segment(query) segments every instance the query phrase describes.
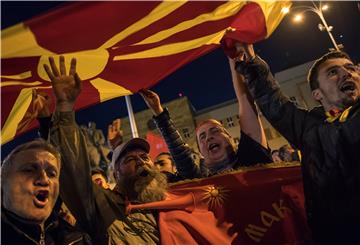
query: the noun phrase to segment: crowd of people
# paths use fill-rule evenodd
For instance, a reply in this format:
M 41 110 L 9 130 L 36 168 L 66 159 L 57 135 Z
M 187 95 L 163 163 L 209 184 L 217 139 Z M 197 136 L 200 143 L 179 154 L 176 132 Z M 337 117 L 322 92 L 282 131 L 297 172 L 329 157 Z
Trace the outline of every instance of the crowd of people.
M 3 161 L 1 169 L 2 211 L 2 244 L 161 244 L 156 210 L 135 210 L 130 213 L 125 212 L 127 203 L 144 203 L 165 200 L 168 184 L 182 180 L 208 177 L 222 173 L 227 173 L 242 167 L 282 161 L 301 161 L 307 217 L 314 244 L 358 244 L 360 239 L 357 233 L 360 214 L 360 160 L 355 154 L 360 147 L 360 70 L 343 51 L 334 51 L 326 54 L 316 61 L 310 70 L 308 79 L 313 96 L 321 105 L 309 111 L 299 108 L 283 95 L 278 84 L 273 77 L 266 62 L 254 53 L 252 45 L 236 43 L 233 48 L 236 55 L 229 60 L 234 90 L 238 101 L 241 136 L 239 143 L 235 144 L 233 137 L 219 121 L 210 118 L 198 124 L 195 133 L 201 159 L 198 163 L 192 156 L 193 150 L 185 143 L 172 120 L 168 109 L 162 107 L 159 95 L 145 88 L 138 91 L 153 114 L 153 119 L 170 151 L 161 153 L 153 160 L 149 155 L 150 145 L 145 139 L 137 138 L 123 142 L 120 119 L 116 119 L 108 127 L 107 141 L 93 123 L 88 127 L 78 125 L 75 119 L 74 105 L 81 91 L 82 82 L 76 71 L 76 59 L 71 59 L 70 70 L 66 71 L 65 58 L 60 55 L 58 67 L 52 57 L 44 68 L 51 81 L 56 103 L 55 111 L 50 113 L 48 95 L 35 94 L 36 98 L 42 101 L 42 108 L 38 115 L 41 139 L 37 139 L 18 146 Z M 268 120 L 291 144 L 273 151 L 269 148 L 259 116 L 258 107 Z M 108 183 L 110 177 L 114 179 L 115 187 Z M 107 171 L 107 165 L 112 170 L 111 177 Z

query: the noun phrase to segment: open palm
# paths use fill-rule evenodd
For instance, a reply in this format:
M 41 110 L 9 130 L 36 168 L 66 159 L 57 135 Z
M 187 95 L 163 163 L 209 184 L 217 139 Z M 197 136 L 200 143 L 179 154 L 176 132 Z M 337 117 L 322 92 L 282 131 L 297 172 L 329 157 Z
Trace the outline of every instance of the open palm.
M 107 137 L 108 135 L 108 141 L 112 149 L 114 149 L 119 145 L 122 143 L 122 136 L 123 134 L 121 128 L 121 121 L 120 119 L 116 119 L 111 123 L 113 124 L 108 125 L 108 132 Z
M 63 56 L 60 56 L 59 60 L 59 64 L 60 72 L 59 71 L 55 64 L 53 57 L 49 57 L 50 66 L 44 65 L 45 70 L 49 77 L 52 83 L 53 91 L 57 100 L 57 104 L 62 103 L 74 103 L 81 91 L 81 84 L 82 84 L 81 80 L 76 72 L 76 60 L 74 57 L 71 61 L 70 70 L 68 76 L 66 73 L 65 61 Z

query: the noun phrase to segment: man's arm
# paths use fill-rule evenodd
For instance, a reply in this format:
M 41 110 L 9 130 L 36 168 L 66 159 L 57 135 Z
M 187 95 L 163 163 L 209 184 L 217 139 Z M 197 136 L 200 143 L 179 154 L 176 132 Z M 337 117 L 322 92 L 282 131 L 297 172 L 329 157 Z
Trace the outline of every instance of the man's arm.
M 236 70 L 245 77 L 249 90 L 257 104 L 260 108 L 263 114 L 272 125 L 274 127 L 292 144 L 301 150 L 301 139 L 304 128 L 304 123 L 308 115 L 307 111 L 298 108 L 286 97 L 281 93 L 279 84 L 278 84 L 271 73 L 268 65 L 257 56 L 255 56 L 252 45 L 245 45 L 245 51 L 248 59 L 236 63 Z
M 60 193 L 63 200 L 67 206 L 71 211 L 82 228 L 86 230 L 90 234 L 95 231 L 96 223 L 95 206 L 95 202 L 92 183 L 90 175 L 90 165 L 87 152 L 85 139 L 75 121 L 75 115 L 73 110 L 75 101 L 81 90 L 81 81 L 76 72 L 76 60 L 72 59 L 69 75 L 66 75 L 64 57 L 60 56 L 60 72 L 57 70 L 53 58 L 49 58 L 51 69 L 46 65 L 44 67 L 52 83 L 53 91 L 56 98 L 56 109 L 53 118 L 53 124 L 50 133 L 50 139 L 52 143 L 60 149 L 62 161 L 60 180 Z
M 47 93 L 43 92 L 38 92 L 35 88 L 33 91 L 33 96 L 35 96 L 35 101 L 38 101 L 37 105 L 35 108 L 35 113 L 37 117 L 38 123 L 39 121 L 39 128 L 38 133 L 39 137 L 44 138 L 42 139 L 48 140 L 49 136 L 49 133 L 52 123 L 51 121 L 52 113 L 50 109 L 51 103 L 51 99 L 49 95 Z
M 238 101 L 239 109 L 239 122 L 242 133 L 243 132 L 261 145 L 265 148 L 268 148 L 268 146 L 263 127 L 256 107 L 254 101 L 247 88 L 244 82 L 244 77 L 236 72 L 235 67 L 235 60 L 228 58 L 231 72 L 233 85 L 236 96 Z
M 153 118 L 158 128 L 162 135 L 165 140 L 168 147 L 171 155 L 175 163 L 178 173 L 181 177 L 189 179 L 193 178 L 197 178 L 201 177 L 200 168 L 195 162 L 192 157 L 192 153 L 191 149 L 183 140 L 181 136 L 170 117 L 169 112 L 161 106 L 160 99 L 158 95 L 152 91 L 143 89 L 139 92 L 148 106 L 153 112 L 154 116 Z

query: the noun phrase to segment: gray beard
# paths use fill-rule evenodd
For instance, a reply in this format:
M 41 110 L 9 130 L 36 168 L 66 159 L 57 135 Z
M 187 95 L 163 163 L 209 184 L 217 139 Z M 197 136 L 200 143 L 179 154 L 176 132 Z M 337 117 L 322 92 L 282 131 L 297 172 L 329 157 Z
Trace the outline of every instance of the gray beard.
M 145 203 L 164 200 L 166 196 L 165 194 L 167 189 L 167 179 L 165 175 L 161 173 L 156 169 L 152 168 L 144 167 L 145 171 L 148 173 L 147 176 L 142 176 L 138 174 L 138 175 L 131 177 L 123 176 L 121 177 L 120 186 L 126 193 L 130 201 Z

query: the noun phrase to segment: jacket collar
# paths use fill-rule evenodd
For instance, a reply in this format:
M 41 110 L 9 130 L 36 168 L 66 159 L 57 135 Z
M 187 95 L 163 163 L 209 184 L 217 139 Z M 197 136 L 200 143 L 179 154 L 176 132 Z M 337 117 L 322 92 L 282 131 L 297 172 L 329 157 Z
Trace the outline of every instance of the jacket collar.
M 349 115 L 350 111 L 352 107 L 353 106 L 351 106 L 344 110 L 333 109 L 329 110 L 331 111 L 325 112 L 327 118 L 326 119 L 327 122 L 331 123 L 337 120 L 340 122 L 345 122 L 347 119 Z
M 39 241 L 42 233 L 42 229 L 40 225 L 38 224 L 31 223 L 12 212 L 6 209 L 2 206 L 1 209 L 2 209 L 1 218 L 4 222 L 9 224 L 11 226 L 16 230 L 16 232 L 20 233 L 28 237 L 28 236 L 36 241 Z M 52 229 L 58 225 L 58 221 L 56 219 L 56 214 L 52 213 L 48 219 L 46 221 L 44 225 L 44 232 L 50 229 Z

